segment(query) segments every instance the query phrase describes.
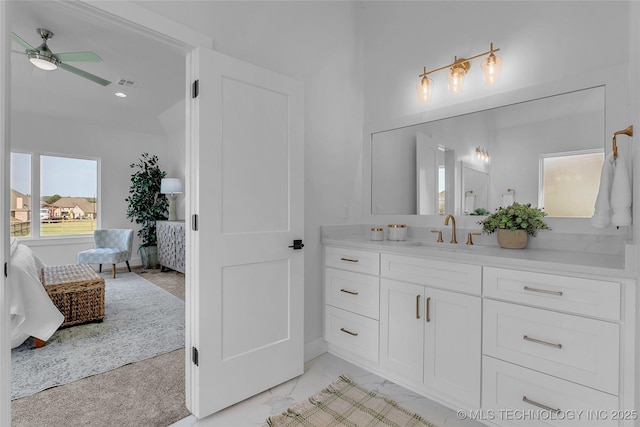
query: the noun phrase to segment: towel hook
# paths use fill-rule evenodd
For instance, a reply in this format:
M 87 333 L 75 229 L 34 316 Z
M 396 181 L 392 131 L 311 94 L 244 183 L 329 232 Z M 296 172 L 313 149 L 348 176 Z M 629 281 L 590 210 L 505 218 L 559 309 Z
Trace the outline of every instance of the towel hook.
M 630 137 L 633 136 L 633 125 L 629 125 L 626 129 L 618 131 L 613 134 L 612 144 L 613 148 L 613 154 L 614 158 L 617 158 L 618 154 L 618 149 L 616 141 L 616 136 L 619 135 L 626 135 Z

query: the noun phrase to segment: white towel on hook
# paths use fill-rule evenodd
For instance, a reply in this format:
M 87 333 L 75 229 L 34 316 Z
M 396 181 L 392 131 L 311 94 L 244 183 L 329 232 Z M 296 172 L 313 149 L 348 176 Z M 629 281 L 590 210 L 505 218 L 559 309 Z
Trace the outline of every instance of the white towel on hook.
M 611 222 L 612 226 L 630 226 L 632 219 L 631 213 L 632 195 L 630 176 L 624 159 L 618 158 L 615 162 L 610 202 L 612 211 Z
M 465 198 L 465 206 L 464 210 L 466 214 L 473 212 L 475 209 L 475 195 L 467 195 Z
M 502 194 L 502 207 L 506 207 L 510 206 L 515 202 L 514 195 L 512 192 L 509 192 Z
M 611 223 L 612 210 L 611 209 L 611 196 L 614 173 L 615 165 L 615 160 L 612 153 L 609 153 L 605 158 L 602 169 L 600 180 L 600 184 L 598 193 L 591 222 L 592 226 L 600 228 L 607 228 Z

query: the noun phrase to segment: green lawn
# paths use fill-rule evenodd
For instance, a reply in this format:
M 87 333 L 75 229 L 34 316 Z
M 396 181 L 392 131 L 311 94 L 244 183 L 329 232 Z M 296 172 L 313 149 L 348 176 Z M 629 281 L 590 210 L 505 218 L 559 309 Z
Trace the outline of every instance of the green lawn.
M 86 234 L 92 234 L 96 227 L 96 220 L 80 220 L 50 221 L 41 223 L 41 235 L 46 236 L 73 235 Z M 14 234 L 12 227 L 12 235 L 21 236 L 28 235 L 31 231 L 27 228 L 23 227 L 21 231 L 16 230 Z

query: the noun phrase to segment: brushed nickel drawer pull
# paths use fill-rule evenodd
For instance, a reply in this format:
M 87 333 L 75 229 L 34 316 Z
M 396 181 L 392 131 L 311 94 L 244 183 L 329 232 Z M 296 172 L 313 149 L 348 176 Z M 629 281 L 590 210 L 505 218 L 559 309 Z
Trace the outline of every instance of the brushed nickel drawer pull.
M 358 333 L 355 333 L 348 330 L 344 328 L 339 329 L 343 332 L 353 336 L 358 336 Z
M 420 299 L 420 295 L 417 295 L 416 298 L 416 319 L 420 319 L 419 310 Z
M 534 401 L 529 399 L 525 396 L 523 396 L 522 400 L 526 403 L 554 413 L 560 413 L 561 411 L 560 409 L 552 408 L 548 406 Z
M 342 257 L 341 256 L 340 260 L 345 262 L 349 262 L 356 263 L 360 260 L 356 259 Z
M 531 338 L 524 334 L 523 339 L 524 340 L 539 344 L 555 348 L 560 349 L 562 348 L 562 344 L 557 344 L 533 338 Z
M 427 298 L 426 299 L 426 322 L 430 322 L 430 297 L 429 297 Z
M 339 290 L 344 293 L 346 293 L 352 295 L 356 295 L 360 294 L 357 292 L 351 291 L 344 289 Z
M 537 288 L 533 288 L 528 286 L 524 286 L 524 290 L 534 292 L 543 293 L 553 295 L 562 296 L 564 292 L 558 291 L 554 291 L 543 289 Z

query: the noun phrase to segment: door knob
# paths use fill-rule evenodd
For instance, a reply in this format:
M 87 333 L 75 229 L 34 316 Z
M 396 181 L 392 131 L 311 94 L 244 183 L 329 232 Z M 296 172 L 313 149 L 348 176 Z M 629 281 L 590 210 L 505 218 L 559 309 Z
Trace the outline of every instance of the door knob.
M 302 242 L 302 240 L 293 240 L 293 245 L 288 246 L 289 248 L 293 248 L 294 250 L 301 249 L 305 246 L 304 245 Z

